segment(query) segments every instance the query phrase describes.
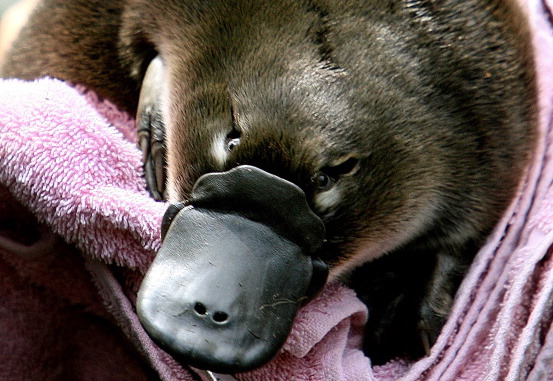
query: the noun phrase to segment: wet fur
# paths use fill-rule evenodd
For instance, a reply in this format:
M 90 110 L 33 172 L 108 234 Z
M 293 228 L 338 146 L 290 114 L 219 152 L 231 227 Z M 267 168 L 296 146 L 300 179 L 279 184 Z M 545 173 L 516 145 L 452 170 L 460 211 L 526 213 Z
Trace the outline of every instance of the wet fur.
M 466 268 L 514 194 L 535 139 L 536 97 L 528 30 L 518 9 L 509 0 L 424 0 L 198 1 L 113 1 L 43 0 L 1 70 L 2 76 L 29 79 L 47 75 L 88 86 L 130 113 L 135 113 L 141 81 L 149 61 L 159 52 L 168 69 L 163 108 L 167 134 L 168 191 L 171 202 L 187 197 L 196 179 L 205 172 L 224 170 L 240 164 L 252 164 L 294 182 L 304 189 L 312 206 L 326 224 L 328 242 L 323 258 L 334 267 L 332 274 L 349 282 L 371 309 L 365 351 L 378 363 L 397 355 L 420 356 L 435 339 L 446 318 L 453 297 Z M 325 203 L 311 178 L 353 157 L 359 165 L 335 179 L 334 196 L 328 192 Z M 223 163 L 214 159 L 210 149 L 215 136 L 225 139 L 234 132 L 241 136 L 241 143 Z M 355 271 L 352 269 L 370 260 L 369 264 Z

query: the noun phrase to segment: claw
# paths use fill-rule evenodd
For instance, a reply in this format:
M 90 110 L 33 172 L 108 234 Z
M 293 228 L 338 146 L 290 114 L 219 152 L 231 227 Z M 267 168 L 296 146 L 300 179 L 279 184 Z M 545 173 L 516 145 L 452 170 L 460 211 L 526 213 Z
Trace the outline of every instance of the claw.
M 165 181 L 165 159 L 164 150 L 162 151 L 155 152 L 151 155 L 153 156 L 154 171 L 156 176 L 157 190 L 160 194 L 163 194 L 165 187 L 164 185 Z
M 424 330 L 421 330 L 420 333 L 421 344 L 422 344 L 426 356 L 428 356 L 430 355 L 431 347 L 431 340 L 428 333 Z
M 162 194 L 158 190 L 157 181 L 155 176 L 155 172 L 152 166 L 153 166 L 152 162 L 149 157 L 144 162 L 144 170 L 146 182 L 151 195 L 155 200 L 159 201 L 163 200 Z
M 148 157 L 149 147 L 149 132 L 147 131 L 139 131 L 138 133 L 138 137 L 139 147 L 142 153 L 142 162 L 145 163 Z
M 148 188 L 153 198 L 157 200 L 162 200 L 164 195 L 165 187 L 165 128 L 162 117 L 160 108 L 161 86 L 163 80 L 164 66 L 159 56 L 152 60 L 145 74 L 142 84 L 136 118 L 138 126 L 138 132 L 139 146 L 142 152 L 145 176 Z

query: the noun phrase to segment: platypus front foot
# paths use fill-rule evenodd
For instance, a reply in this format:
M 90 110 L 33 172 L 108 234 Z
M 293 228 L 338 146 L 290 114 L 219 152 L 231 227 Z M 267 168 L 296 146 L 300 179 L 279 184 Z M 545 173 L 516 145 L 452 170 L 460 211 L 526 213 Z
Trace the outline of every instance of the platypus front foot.
M 145 177 L 149 191 L 154 199 L 159 200 L 165 199 L 165 173 L 166 159 L 165 128 L 160 108 L 160 103 L 161 87 L 163 71 L 163 64 L 159 56 L 152 60 L 146 72 L 142 83 L 137 111 L 136 120 L 138 132 L 138 143 L 143 154 L 143 158 Z
M 447 250 L 442 250 L 436 254 L 436 262 L 429 282 L 425 293 L 422 299 L 419 310 L 419 320 L 417 326 L 419 333 L 422 347 L 426 355 L 429 355 L 431 348 L 437 340 L 442 329 L 445 324 L 453 304 L 453 299 L 465 272 L 468 267 L 467 255 L 461 255 L 457 252 L 450 252 Z M 466 250 L 459 250 L 462 254 Z M 471 252 L 469 248 L 466 252 Z

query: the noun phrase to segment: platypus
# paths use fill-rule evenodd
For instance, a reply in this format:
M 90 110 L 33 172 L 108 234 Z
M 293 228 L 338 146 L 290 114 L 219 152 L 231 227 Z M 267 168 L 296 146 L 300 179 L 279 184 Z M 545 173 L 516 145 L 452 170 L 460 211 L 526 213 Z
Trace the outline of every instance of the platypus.
M 530 36 L 523 12 L 513 0 L 85 0 L 42 0 L 19 35 L 1 70 L 1 76 L 27 79 L 48 76 L 85 86 L 137 117 L 140 146 L 144 153 L 146 179 L 153 196 L 170 204 L 164 220 L 164 243 L 142 287 L 142 321 L 151 337 L 181 362 L 226 373 L 247 370 L 264 364 L 278 351 L 289 330 L 295 311 L 327 281 L 340 281 L 354 288 L 370 310 L 363 349 L 376 365 L 397 356 L 423 357 L 438 337 L 467 268 L 511 200 L 523 176 L 536 139 L 536 92 Z M 259 310 L 284 303 L 265 300 L 283 287 L 295 307 L 260 322 L 270 337 L 272 329 L 278 339 L 266 347 L 267 337 L 233 321 L 232 307 L 210 311 L 212 297 L 222 304 L 240 299 L 240 309 L 252 304 Z M 193 329 L 187 320 L 170 320 L 190 312 L 196 319 L 210 319 L 212 332 L 199 331 L 199 337 L 209 337 L 209 347 L 197 350 L 198 343 L 181 332 Z M 259 289 L 240 290 L 242 280 L 261 274 Z M 212 259 L 233 262 L 227 268 L 205 271 Z M 223 278 L 228 286 L 219 297 L 211 283 Z M 216 244 L 197 245 L 206 235 L 220 239 Z M 242 258 L 254 246 L 264 253 Z M 257 338 L 263 348 L 247 352 Z M 158 313 L 171 303 L 172 313 Z

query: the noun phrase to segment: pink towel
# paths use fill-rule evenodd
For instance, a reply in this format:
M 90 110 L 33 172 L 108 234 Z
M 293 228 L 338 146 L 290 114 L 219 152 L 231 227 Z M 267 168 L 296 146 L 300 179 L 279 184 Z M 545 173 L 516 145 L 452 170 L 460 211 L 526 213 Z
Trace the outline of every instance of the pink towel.
M 164 380 L 193 380 L 195 371 L 178 364 L 151 342 L 139 324 L 133 307 L 137 285 L 160 244 L 160 221 L 166 205 L 149 199 L 141 173 L 140 152 L 135 148 L 133 120 L 91 94 L 71 88 L 60 81 L 45 79 L 29 83 L 15 80 L 0 80 L 0 214 L 0 258 L 0 338 L 0 380 L 92 379 L 103 380 L 148 379 L 150 367 Z M 452 314 L 430 356 L 413 363 L 398 359 L 374 368 L 359 348 L 367 312 L 351 290 L 336 284 L 327 285 L 322 294 L 301 310 L 289 338 L 276 359 L 258 370 L 234 376 L 240 380 L 352 380 L 553 380 L 553 260 L 550 249 L 553 244 L 553 145 L 553 44 L 551 2 L 529 0 L 526 4 L 534 32 L 540 88 L 540 117 L 541 141 L 524 184 L 513 203 L 477 257 L 456 298 Z M 18 203 L 30 210 L 38 221 L 36 237 L 27 244 L 1 232 L 15 229 L 1 224 L 21 212 Z

